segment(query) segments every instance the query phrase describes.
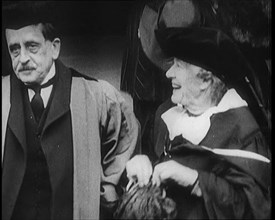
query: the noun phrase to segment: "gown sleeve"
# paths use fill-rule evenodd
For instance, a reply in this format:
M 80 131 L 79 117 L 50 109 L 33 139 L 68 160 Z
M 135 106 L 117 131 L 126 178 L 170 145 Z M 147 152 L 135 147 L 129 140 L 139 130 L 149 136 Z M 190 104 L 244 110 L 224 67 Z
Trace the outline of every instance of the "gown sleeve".
M 130 105 L 116 89 L 108 83 L 100 80 L 104 92 L 103 95 L 103 99 L 101 111 L 101 167 L 102 171 L 101 180 L 101 203 L 113 203 L 118 199 L 116 189 L 122 174 L 125 169 L 126 163 L 131 157 L 135 151 L 135 149 L 139 147 L 139 125 Z
M 271 178 L 271 167 L 269 163 L 252 159 L 237 157 L 222 157 L 223 162 L 219 163 L 213 168 L 211 172 L 199 171 L 199 183 L 206 210 L 210 218 L 221 219 L 225 218 L 238 219 L 248 218 L 251 219 L 269 219 L 271 212 L 270 182 Z M 260 149 L 264 149 L 261 135 L 255 135 L 244 148 L 249 150 L 253 149 L 259 151 L 263 151 Z

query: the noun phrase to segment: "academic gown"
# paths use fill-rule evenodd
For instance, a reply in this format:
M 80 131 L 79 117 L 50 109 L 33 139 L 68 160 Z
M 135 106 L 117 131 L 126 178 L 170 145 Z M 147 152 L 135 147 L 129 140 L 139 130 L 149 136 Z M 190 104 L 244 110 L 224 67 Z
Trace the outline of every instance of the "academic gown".
M 237 156 L 218 155 L 207 150 L 202 147 L 203 146 L 213 149 L 243 150 L 256 153 L 270 159 L 270 152 L 258 125 L 247 107 L 243 107 L 229 110 L 225 112 L 214 114 L 211 118 L 211 126 L 203 140 L 197 145 L 193 144 L 180 135 L 175 137 L 170 143 L 170 150 L 167 145 L 168 130 L 165 123 L 161 118 L 162 114 L 173 106 L 172 102 L 167 100 L 158 110 L 155 117 L 154 134 L 154 143 L 156 155 L 158 159 L 156 163 L 168 160 L 174 160 L 182 164 L 198 171 L 199 184 L 202 194 L 201 198 L 195 195 L 191 195 L 191 191 L 177 185 L 173 182 L 168 182 L 167 193 L 177 202 L 178 219 L 242 219 L 246 218 L 251 219 L 266 219 L 270 218 L 271 212 L 271 199 L 270 195 L 271 179 L 271 167 L 270 163 L 248 158 Z M 166 157 L 164 154 L 164 148 L 166 148 Z
M 59 135 L 54 132 L 56 127 L 60 126 L 60 122 L 65 114 L 70 114 L 72 122 L 73 152 L 73 219 L 99 219 L 99 214 L 100 200 L 107 203 L 116 201 L 117 197 L 115 186 L 117 185 L 124 170 L 126 161 L 131 157 L 136 146 L 138 134 L 138 123 L 130 107 L 118 91 L 107 82 L 99 80 L 87 80 L 85 76 L 78 75 L 77 77 L 72 75 L 72 70 L 64 66 L 58 59 L 56 62 L 56 68 L 59 78 L 59 82 L 55 92 L 41 136 L 41 145 L 44 151 L 49 169 L 50 178 L 53 194 L 53 200 L 56 191 L 62 182 L 62 177 L 56 168 L 60 168 L 61 160 L 57 155 L 59 147 L 62 147 L 62 142 L 57 141 L 54 137 Z M 2 220 L 9 220 L 24 176 L 26 164 L 25 156 L 26 154 L 26 146 L 25 127 L 23 117 L 23 106 L 19 91 L 19 87 L 10 76 L 2 78 L 2 192 Z M 21 151 L 18 151 L 9 161 L 5 161 L 5 138 L 7 123 L 14 136 L 14 143 L 19 144 Z M 9 171 L 3 177 L 3 170 L 9 167 Z

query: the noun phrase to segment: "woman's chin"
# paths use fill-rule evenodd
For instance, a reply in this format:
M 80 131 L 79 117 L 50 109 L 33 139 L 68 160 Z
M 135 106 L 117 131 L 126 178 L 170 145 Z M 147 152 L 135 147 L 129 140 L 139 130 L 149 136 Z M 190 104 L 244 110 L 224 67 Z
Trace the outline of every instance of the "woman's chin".
M 177 103 L 181 104 L 181 98 L 177 97 L 176 95 L 172 95 L 171 97 L 171 101 L 175 104 L 179 104 Z

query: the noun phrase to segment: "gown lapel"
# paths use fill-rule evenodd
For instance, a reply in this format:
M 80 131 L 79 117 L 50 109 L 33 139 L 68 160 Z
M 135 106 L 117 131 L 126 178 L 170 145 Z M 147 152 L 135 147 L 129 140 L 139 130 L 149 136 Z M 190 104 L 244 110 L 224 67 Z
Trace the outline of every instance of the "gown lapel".
M 24 88 L 22 87 L 23 85 L 17 78 L 13 73 L 11 76 L 11 106 L 7 124 L 7 129 L 10 130 L 6 133 L 9 137 L 9 144 L 5 148 L 5 156 L 3 161 L 2 176 L 2 202 L 2 211 L 2 219 L 10 219 L 16 200 L 24 175 L 26 164 L 26 156 L 27 152 L 26 145 L 26 139 L 24 114 L 23 97 Z
M 10 113 L 8 121 L 8 125 L 11 130 L 17 139 L 26 154 L 26 143 L 25 122 L 24 117 L 23 96 L 23 85 L 13 74 L 11 77 L 11 106 Z
M 49 112 L 48 113 L 42 133 L 42 135 L 49 127 L 49 126 L 55 122 L 70 110 L 70 101 L 71 79 L 71 74 L 70 70 L 65 67 L 61 62 L 57 61 L 56 62 L 56 69 L 57 79 L 54 86 L 53 91 L 54 92 L 52 100 L 50 104 Z

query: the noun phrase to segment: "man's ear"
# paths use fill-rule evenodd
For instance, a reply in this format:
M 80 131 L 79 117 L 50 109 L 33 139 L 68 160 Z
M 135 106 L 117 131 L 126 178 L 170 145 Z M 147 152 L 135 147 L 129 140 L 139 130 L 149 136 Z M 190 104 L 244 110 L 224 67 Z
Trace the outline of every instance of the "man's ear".
M 201 73 L 201 83 L 200 88 L 202 91 L 208 89 L 211 85 L 213 81 L 213 76 L 211 72 L 209 71 L 203 71 L 205 72 Z
M 53 55 L 53 59 L 56 60 L 59 56 L 61 44 L 61 42 L 59 38 L 55 38 L 52 42 Z

